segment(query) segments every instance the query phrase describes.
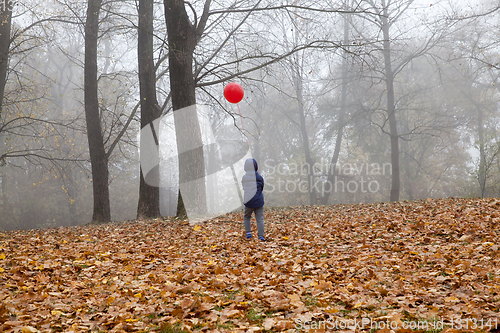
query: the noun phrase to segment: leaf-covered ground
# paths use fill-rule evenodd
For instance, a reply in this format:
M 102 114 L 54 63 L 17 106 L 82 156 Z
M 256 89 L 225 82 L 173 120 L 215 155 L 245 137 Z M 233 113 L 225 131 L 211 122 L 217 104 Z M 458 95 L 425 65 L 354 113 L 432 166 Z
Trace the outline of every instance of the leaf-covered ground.
M 492 331 L 500 330 L 500 276 L 499 253 L 500 200 L 443 199 L 387 204 L 370 204 L 265 209 L 267 241 L 249 240 L 243 238 L 242 214 L 234 213 L 194 226 L 184 221 L 157 220 L 114 223 L 104 225 L 7 232 L 0 233 L 0 331 L 8 332 L 99 331 L 204 332 L 305 330 L 407 332 L 418 329 L 422 332 L 439 332 Z

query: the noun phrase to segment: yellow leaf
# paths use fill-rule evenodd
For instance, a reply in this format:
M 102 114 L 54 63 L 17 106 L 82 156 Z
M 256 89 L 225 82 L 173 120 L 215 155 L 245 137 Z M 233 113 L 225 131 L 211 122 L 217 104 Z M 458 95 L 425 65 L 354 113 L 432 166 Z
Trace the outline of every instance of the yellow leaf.
M 202 228 L 198 225 L 197 225 L 193 228 L 194 231 L 198 231 Z
M 0 260 L 2 260 L 6 258 L 6 255 L 3 253 L 1 253 L 0 256 Z
M 285 240 L 286 240 L 290 239 L 286 236 L 281 237 Z
M 55 316 L 62 314 L 62 311 L 54 310 L 52 310 L 51 313 L 54 317 Z
M 134 294 L 134 297 L 141 298 L 142 297 L 142 293 L 139 292 L 139 293 Z
M 4 269 L 0 267 L 0 273 L 3 273 L 5 270 Z
M 330 308 L 329 310 L 328 307 L 325 311 L 325 312 L 330 313 L 336 313 L 340 310 L 334 308 Z
M 136 322 L 140 320 L 138 319 L 133 319 L 130 318 L 125 320 L 127 322 Z
M 24 326 L 22 329 L 22 333 L 33 333 L 40 332 L 37 329 L 31 326 Z

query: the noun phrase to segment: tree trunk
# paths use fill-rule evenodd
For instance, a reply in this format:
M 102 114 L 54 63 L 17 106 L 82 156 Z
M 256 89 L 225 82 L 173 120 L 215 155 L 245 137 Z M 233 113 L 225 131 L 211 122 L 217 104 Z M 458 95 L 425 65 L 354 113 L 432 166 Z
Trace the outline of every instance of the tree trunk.
M 414 186 L 412 178 L 417 178 L 412 176 L 410 161 L 411 157 L 410 153 L 410 149 L 408 141 L 402 140 L 401 143 L 402 144 L 401 149 L 402 154 L 403 152 L 402 163 L 404 170 L 405 174 L 403 178 L 403 183 L 405 187 L 406 193 L 410 201 L 414 200 L 414 194 L 413 192 Z
M 344 49 L 342 63 L 342 83 L 341 92 L 340 109 L 338 121 L 338 130 L 333 154 L 329 166 L 327 180 L 327 184 L 329 184 L 330 191 L 326 191 L 321 199 L 321 204 L 327 205 L 332 191 L 335 187 L 335 172 L 340 152 L 342 141 L 344 125 L 344 117 L 347 112 L 347 96 L 348 74 L 348 67 L 347 58 L 349 54 L 348 50 L 349 38 L 349 20 L 346 16 L 344 19 L 344 39 L 343 37 Z M 350 7 L 346 6 L 346 10 Z
M 480 190 L 481 198 L 484 198 L 486 193 L 486 158 L 485 145 L 484 132 L 483 115 L 483 111 L 481 107 L 477 107 L 478 115 L 478 130 L 479 148 L 480 158 L 479 162 L 478 179 Z
M 169 47 L 169 62 L 170 84 L 178 150 L 179 154 L 179 178 L 183 197 L 179 204 L 189 202 L 194 204 L 188 205 L 196 210 L 192 213 L 203 214 L 207 212 L 206 199 L 206 189 L 204 181 L 205 171 L 201 133 L 196 110 L 195 83 L 193 73 L 193 54 L 198 39 L 196 28 L 190 21 L 183 1 L 173 0 L 164 0 L 165 13 Z M 178 213 L 182 211 L 182 207 L 178 207 Z M 191 213 L 188 208 L 187 214 Z
M 394 75 L 392 70 L 390 36 L 389 32 L 390 26 L 388 20 L 388 16 L 387 5 L 384 8 L 384 15 L 381 16 L 384 41 L 383 44 L 383 52 L 385 63 L 385 77 L 387 93 L 387 110 L 388 116 L 390 137 L 391 153 L 392 180 L 390 196 L 390 201 L 398 201 L 400 192 L 400 181 L 399 158 L 399 138 L 397 126 L 394 91 Z
M 97 70 L 97 48 L 99 24 L 99 15 L 101 4 L 101 0 L 88 0 L 87 15 L 85 29 L 85 53 L 84 76 L 84 94 L 85 112 L 87 127 L 87 133 L 92 170 L 93 196 L 94 205 L 92 222 L 105 222 L 111 220 L 110 213 L 109 191 L 108 184 L 108 159 L 105 150 L 101 126 L 99 110 L 98 93 Z
M 11 27 L 12 11 L 8 8 L 3 8 L 3 11 L 0 12 L 0 121 L 2 118 L 2 109 L 5 89 L 7 77 L 7 73 L 9 56 L 10 44 L 10 33 Z
M 5 152 L 5 142 L 3 139 L 3 132 L 1 128 L 2 124 L 3 108 L 3 104 L 7 75 L 9 55 L 10 45 L 10 35 L 11 25 L 12 11 L 4 7 L 0 15 L 0 169 L 5 162 L 2 156 Z M 2 209 L 2 216 L 7 216 L 7 199 L 6 186 L 7 178 L 5 172 L 0 172 L 0 178 L 2 189 L 1 197 Z
M 313 168 L 314 164 L 311 156 L 309 139 L 306 124 L 305 114 L 304 110 L 303 89 L 303 80 L 299 67 L 299 61 L 296 56 L 296 63 L 291 65 L 295 67 L 293 72 L 295 87 L 297 98 L 299 121 L 300 128 L 302 140 L 302 144 L 305 156 L 308 173 L 307 175 L 309 191 L 309 201 L 310 205 L 316 204 L 317 197 L 317 193 L 314 189 L 314 173 Z
M 139 17 L 138 30 L 138 62 L 141 112 L 141 128 L 147 126 L 161 114 L 156 95 L 156 76 L 153 55 L 153 0 L 139 0 L 139 8 L 138 13 Z M 140 183 L 137 216 L 139 218 L 155 217 L 160 216 L 159 166 L 154 168 L 146 175 L 143 175 L 142 167 L 140 173 Z M 158 152 L 159 142 L 156 142 L 156 147 L 148 147 L 145 149 L 154 149 Z M 145 176 L 150 180 L 146 184 Z M 158 139 L 158 134 L 154 137 Z

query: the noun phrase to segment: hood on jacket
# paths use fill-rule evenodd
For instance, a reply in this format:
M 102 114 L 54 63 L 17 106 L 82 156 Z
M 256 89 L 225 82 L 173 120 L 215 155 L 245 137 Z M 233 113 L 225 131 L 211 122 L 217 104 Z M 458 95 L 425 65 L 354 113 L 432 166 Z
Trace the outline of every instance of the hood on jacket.
M 250 158 L 246 160 L 244 165 L 244 169 L 246 172 L 251 171 L 257 171 L 258 169 L 258 165 L 256 160 L 252 158 Z

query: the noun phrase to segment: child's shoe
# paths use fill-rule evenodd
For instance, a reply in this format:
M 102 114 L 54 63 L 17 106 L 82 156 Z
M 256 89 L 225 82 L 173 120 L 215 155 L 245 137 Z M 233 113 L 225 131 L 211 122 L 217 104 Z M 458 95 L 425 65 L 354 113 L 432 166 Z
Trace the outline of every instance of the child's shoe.
M 261 241 L 265 241 L 265 238 L 263 236 L 259 236 L 259 240 Z
M 247 232 L 246 234 L 246 238 L 249 239 L 253 238 L 252 237 L 252 233 L 251 232 Z

